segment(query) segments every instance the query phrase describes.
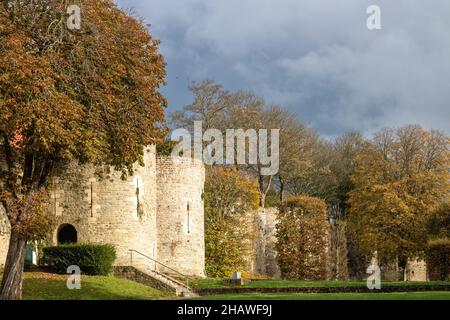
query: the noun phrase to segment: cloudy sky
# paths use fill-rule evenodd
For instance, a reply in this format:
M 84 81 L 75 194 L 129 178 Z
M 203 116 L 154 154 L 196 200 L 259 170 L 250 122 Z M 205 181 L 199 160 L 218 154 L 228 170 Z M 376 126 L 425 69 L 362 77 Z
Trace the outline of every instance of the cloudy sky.
M 151 34 L 161 41 L 161 49 L 168 65 L 168 86 L 163 90 L 169 100 L 169 110 L 177 109 L 193 100 L 187 88 L 189 82 L 211 79 L 231 90 L 241 89 L 250 90 L 263 97 L 270 103 L 277 103 L 296 113 L 299 118 L 325 136 L 332 137 L 349 130 L 360 130 L 369 135 L 381 127 L 418 123 L 427 128 L 437 128 L 450 133 L 450 0 L 205 0 L 116 0 L 122 8 L 132 8 L 136 15 L 144 18 L 151 26 Z M 382 30 L 369 31 L 366 26 L 366 8 L 373 4 L 380 5 Z

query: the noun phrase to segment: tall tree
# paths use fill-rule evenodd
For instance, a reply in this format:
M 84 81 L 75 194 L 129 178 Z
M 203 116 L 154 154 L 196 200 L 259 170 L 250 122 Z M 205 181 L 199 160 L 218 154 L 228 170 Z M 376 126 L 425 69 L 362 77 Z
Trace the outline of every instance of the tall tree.
M 329 270 L 329 275 L 331 279 L 338 280 L 348 280 L 348 255 L 346 227 L 346 221 L 342 219 L 334 221 L 330 226 L 332 228 L 330 229 L 329 258 L 328 264 Z
M 295 165 L 289 166 L 281 165 L 280 174 L 284 181 L 286 194 L 291 195 L 307 195 L 324 199 L 329 206 L 335 203 L 335 199 L 336 179 L 330 167 L 334 159 L 334 155 L 331 144 L 320 139 L 314 134 L 305 139 L 306 144 L 301 154 L 291 154 L 290 156 L 298 159 L 303 158 L 302 163 L 292 163 Z M 288 157 L 290 152 L 288 151 Z
M 343 270 L 339 277 L 344 278 L 346 273 L 344 265 L 348 259 L 350 272 L 352 276 L 362 270 L 365 274 L 366 262 L 360 252 L 357 243 L 348 235 L 342 237 L 342 232 L 346 230 L 345 215 L 348 196 L 353 187 L 351 177 L 355 169 L 356 156 L 364 140 L 361 134 L 357 132 L 348 132 L 331 142 L 321 139 L 315 135 L 310 135 L 309 139 L 303 139 L 306 143 L 301 155 L 291 154 L 288 150 L 288 156 L 298 158 L 303 157 L 304 161 L 300 163 L 298 162 L 291 166 L 281 163 L 280 175 L 284 175 L 284 187 L 286 195 L 305 195 L 322 198 L 327 204 L 329 217 L 332 227 L 332 238 L 330 251 L 333 257 L 330 261 L 333 270 Z M 335 236 L 333 234 L 339 230 L 340 234 Z M 348 241 L 348 246 L 344 243 Z
M 251 222 L 245 214 L 257 208 L 258 204 L 258 192 L 256 180 L 247 177 L 234 169 L 221 167 L 209 168 L 206 176 L 205 189 L 205 239 L 206 271 L 208 276 L 217 277 L 223 277 L 228 273 L 234 271 L 247 269 L 248 260 L 246 260 L 251 254 L 253 234 Z
M 312 149 L 317 141 L 318 137 L 315 131 L 307 127 L 299 121 L 294 113 L 290 112 L 279 106 L 272 105 L 262 114 L 263 122 L 267 127 L 275 129 L 280 129 L 279 154 L 279 171 L 276 176 L 278 184 L 277 186 L 279 190 L 280 202 L 282 202 L 286 192 L 287 186 L 291 180 L 295 173 L 307 171 L 311 166 Z M 267 197 L 265 193 L 264 198 Z
M 200 83 L 193 82 L 188 86 L 193 96 L 193 103 L 186 105 L 180 110 L 173 112 L 170 116 L 172 126 L 176 128 L 184 128 L 193 131 L 194 121 L 203 121 L 203 131 L 211 128 L 222 129 L 226 129 L 226 123 L 223 121 L 226 116 L 229 109 L 235 103 L 237 103 L 236 98 L 229 92 L 223 89 L 221 85 L 217 84 L 211 80 L 206 80 Z
M 333 188 L 329 188 L 333 191 L 331 198 L 333 199 L 330 212 L 330 217 L 334 228 L 344 224 L 345 226 L 346 254 L 348 274 L 352 279 L 361 279 L 366 277 L 366 271 L 369 259 L 364 253 L 354 235 L 348 227 L 346 220 L 347 207 L 347 203 L 350 193 L 354 188 L 352 176 L 356 168 L 356 159 L 364 142 L 364 138 L 360 132 L 348 132 L 338 137 L 331 146 L 332 154 L 330 168 L 333 178 Z M 344 259 L 343 252 L 338 258 Z M 338 269 L 338 264 L 335 268 Z
M 447 198 L 446 202 L 442 203 L 440 207 L 435 211 L 432 214 L 428 223 L 428 232 L 432 238 L 450 238 L 450 204 Z
M 4 0 L 0 8 L 0 148 L 3 162 L 0 171 L 0 199 L 11 225 L 11 237 L 0 294 L 1 299 L 20 299 L 23 274 L 23 260 L 25 244 L 31 237 L 38 236 L 33 230 L 33 225 L 40 213 L 39 206 L 34 204 L 43 202 L 53 170 L 71 160 L 98 165 L 111 165 L 125 175 L 131 173 L 133 163 L 142 160 L 143 147 L 158 140 L 164 128 L 164 113 L 165 99 L 157 89 L 164 84 L 165 66 L 162 56 L 158 52 L 158 42 L 152 38 L 143 24 L 120 9 L 111 0 L 84 0 L 81 8 L 82 30 L 69 30 L 66 26 L 66 8 L 62 0 Z
M 349 194 L 353 187 L 352 176 L 356 168 L 356 157 L 363 145 L 364 139 L 361 133 L 356 131 L 352 131 L 343 134 L 337 138 L 331 146 L 332 152 L 330 169 L 335 180 L 334 197 L 333 203 L 337 205 L 340 209 L 339 216 L 333 218 L 342 218 L 346 211 Z
M 240 165 L 238 169 L 246 171 L 257 177 L 260 196 L 260 206 L 264 208 L 267 195 L 273 186 L 274 178 L 278 176 L 279 186 L 283 190 L 285 177 L 293 170 L 307 165 L 309 144 L 317 138 L 314 131 L 306 127 L 296 119 L 296 115 L 276 105 L 269 105 L 261 98 L 250 92 L 241 91 L 233 92 L 226 91 L 219 85 L 208 79 L 200 84 L 194 83 L 189 87 L 194 97 L 194 101 L 171 115 L 172 126 L 184 128 L 192 131 L 194 121 L 203 121 L 203 131 L 213 128 L 220 130 L 224 135 L 227 129 L 257 130 L 266 129 L 270 133 L 270 129 L 280 129 L 279 153 L 280 159 L 280 174 L 268 176 L 263 175 L 263 168 L 261 164 Z M 247 139 L 246 146 L 249 150 Z
M 447 136 L 437 131 L 425 131 L 419 126 L 411 125 L 397 129 L 385 129 L 376 134 L 375 138 L 364 145 L 357 158 L 357 168 L 353 176 L 354 190 L 350 192 L 349 205 L 349 222 L 357 237 L 359 243 L 367 255 L 371 255 L 376 252 L 380 261 L 390 262 L 398 259 L 400 268 L 404 268 L 407 259 L 421 256 L 426 248 L 427 238 L 427 222 L 432 212 L 440 205 L 441 201 L 448 197 L 449 183 L 448 167 L 449 163 L 449 141 Z

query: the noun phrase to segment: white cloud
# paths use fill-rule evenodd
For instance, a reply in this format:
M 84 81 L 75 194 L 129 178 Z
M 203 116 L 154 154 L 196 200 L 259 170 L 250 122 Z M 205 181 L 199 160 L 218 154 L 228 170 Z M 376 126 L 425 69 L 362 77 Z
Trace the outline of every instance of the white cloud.
M 356 0 L 212 0 L 165 1 L 161 0 L 119 0 L 119 4 L 126 7 L 135 7 L 138 14 L 152 24 L 152 31 L 162 42 L 162 50 L 168 63 L 169 73 L 169 86 L 165 90 L 173 109 L 190 102 L 190 94 L 185 90 L 189 81 L 211 78 L 231 89 L 250 89 L 264 96 L 268 101 L 283 104 L 326 135 L 334 135 L 352 129 L 371 132 L 385 126 L 395 126 L 407 123 L 419 123 L 428 128 L 433 127 L 449 132 L 450 100 L 450 0 L 421 1 L 417 0 L 378 1 Z M 381 6 L 382 30 L 369 32 L 366 27 L 366 9 L 371 3 Z

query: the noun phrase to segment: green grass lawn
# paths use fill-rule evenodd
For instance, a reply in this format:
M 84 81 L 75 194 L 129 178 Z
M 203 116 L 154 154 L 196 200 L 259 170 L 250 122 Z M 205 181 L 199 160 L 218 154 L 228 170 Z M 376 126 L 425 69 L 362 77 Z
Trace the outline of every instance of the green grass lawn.
M 24 300 L 144 300 L 170 298 L 168 294 L 147 286 L 131 281 L 111 276 L 82 276 L 80 290 L 69 290 L 66 285 L 67 276 L 40 272 L 26 272 L 24 281 L 23 296 Z
M 276 280 L 259 280 L 257 281 L 253 281 L 241 287 L 252 288 L 280 288 L 303 287 L 337 287 L 360 286 L 365 286 L 368 284 L 364 281 L 298 281 Z M 198 279 L 190 281 L 190 286 L 196 289 L 219 288 L 225 288 L 229 287 L 224 283 L 224 279 L 210 278 Z M 419 282 L 402 282 L 404 281 L 393 282 L 383 281 L 381 286 L 399 286 L 422 285 L 450 285 L 450 281 Z
M 406 293 L 322 293 L 318 294 L 314 293 L 279 293 L 273 294 L 259 293 L 237 294 L 230 294 L 200 297 L 194 300 L 450 300 L 450 292 L 412 292 Z
M 27 300 L 137 300 L 170 299 L 175 297 L 150 287 L 131 281 L 111 276 L 82 276 L 81 290 L 69 290 L 66 285 L 67 275 L 60 275 L 44 272 L 26 272 L 24 281 L 23 298 Z M 398 293 L 253 293 L 216 295 L 197 298 L 203 300 L 269 300 L 273 299 L 280 300 L 450 300 L 450 292 L 402 292 Z M 251 282 L 243 287 L 260 288 L 310 287 L 343 286 L 365 286 L 367 282 L 319 281 L 294 281 L 272 280 L 262 280 Z M 198 279 L 191 282 L 191 286 L 196 289 L 207 288 L 227 288 L 222 279 Z M 415 285 L 429 285 L 450 284 L 450 282 L 382 282 L 383 286 L 396 285 L 402 286 Z

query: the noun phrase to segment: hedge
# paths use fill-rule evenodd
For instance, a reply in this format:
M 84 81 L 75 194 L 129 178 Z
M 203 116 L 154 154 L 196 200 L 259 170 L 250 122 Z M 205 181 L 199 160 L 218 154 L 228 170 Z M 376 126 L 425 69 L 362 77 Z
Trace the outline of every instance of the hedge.
M 279 211 L 276 235 L 277 241 L 275 246 L 277 253 L 277 260 L 283 279 L 296 280 L 325 280 L 327 277 L 327 236 L 329 231 L 329 227 L 326 203 L 318 198 L 303 196 L 292 196 L 283 201 Z
M 82 274 L 91 275 L 108 275 L 112 270 L 112 266 L 116 258 L 116 252 L 114 246 L 110 245 L 78 244 L 65 244 L 56 246 L 48 247 L 43 248 L 43 255 L 42 262 L 53 269 L 58 273 L 66 273 L 69 266 L 75 265 L 80 267 Z
M 430 280 L 450 280 L 450 239 L 438 239 L 430 242 L 428 248 L 427 259 L 428 271 Z

